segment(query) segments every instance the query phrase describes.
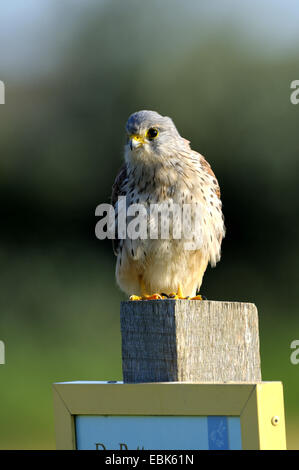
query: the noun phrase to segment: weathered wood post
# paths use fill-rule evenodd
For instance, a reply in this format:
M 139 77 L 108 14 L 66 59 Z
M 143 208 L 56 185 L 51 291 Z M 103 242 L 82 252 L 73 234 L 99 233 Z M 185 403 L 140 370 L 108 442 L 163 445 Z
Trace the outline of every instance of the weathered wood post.
M 261 381 L 261 375 L 259 345 L 258 315 L 255 305 L 250 303 L 190 300 L 154 300 L 152 301 L 135 301 L 121 302 L 121 313 L 122 353 L 123 379 L 125 383 L 156 382 L 203 382 L 217 383 L 236 382 L 255 383 Z

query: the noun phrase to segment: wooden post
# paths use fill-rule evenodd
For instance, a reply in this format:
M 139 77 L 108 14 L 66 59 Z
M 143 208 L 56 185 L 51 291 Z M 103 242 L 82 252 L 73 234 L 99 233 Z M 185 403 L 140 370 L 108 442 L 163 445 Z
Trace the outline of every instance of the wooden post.
M 192 382 L 206 382 L 215 383 L 236 382 L 255 383 L 261 381 L 259 345 L 258 316 L 256 306 L 250 303 L 212 301 L 169 300 L 155 300 L 151 301 L 132 301 L 122 302 L 121 309 L 122 357 L 124 383 L 185 381 Z

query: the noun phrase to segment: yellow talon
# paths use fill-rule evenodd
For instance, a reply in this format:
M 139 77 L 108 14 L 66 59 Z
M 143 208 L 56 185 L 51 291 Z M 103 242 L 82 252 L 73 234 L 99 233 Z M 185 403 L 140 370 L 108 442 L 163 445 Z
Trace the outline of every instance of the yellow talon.
M 149 295 L 144 295 L 143 298 L 145 300 L 161 300 L 162 298 L 162 296 L 160 294 L 156 293 L 155 294 Z
M 183 294 L 183 292 L 180 284 L 179 284 L 177 293 L 172 292 L 174 293 L 169 294 L 169 298 L 176 300 L 179 299 L 188 299 L 188 297 L 185 297 Z
M 142 297 L 135 295 L 131 295 L 129 298 L 130 301 L 135 301 L 142 300 Z
M 178 286 L 178 292 L 176 293 L 171 293 L 169 296 L 169 298 L 176 300 L 178 299 L 193 300 L 202 300 L 202 296 L 201 295 L 197 295 L 191 298 L 188 296 L 186 297 L 183 295 L 183 291 L 180 283 Z
M 191 298 L 190 300 L 202 300 L 202 296 L 200 295 L 196 295 L 196 296 Z

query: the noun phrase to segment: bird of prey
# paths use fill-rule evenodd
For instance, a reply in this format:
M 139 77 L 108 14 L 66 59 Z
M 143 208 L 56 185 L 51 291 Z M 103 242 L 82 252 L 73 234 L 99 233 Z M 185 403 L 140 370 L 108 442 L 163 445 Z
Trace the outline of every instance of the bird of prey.
M 169 208 L 189 205 L 200 210 L 200 217 L 195 234 L 201 241 L 192 249 L 186 249 L 186 236 L 176 237 L 170 233 L 168 238 L 156 237 L 138 237 L 134 239 L 117 234 L 113 242 L 114 251 L 117 257 L 116 268 L 116 279 L 120 288 L 129 295 L 131 300 L 139 300 L 171 298 L 179 298 L 202 299 L 198 294 L 208 262 L 213 266 L 220 260 L 222 239 L 226 235 L 218 182 L 209 164 L 202 155 L 191 149 L 189 141 L 181 137 L 171 118 L 161 115 L 155 111 L 143 110 L 132 114 L 127 121 L 126 128 L 127 141 L 125 147 L 124 157 L 125 161 L 112 187 L 112 202 L 115 212 L 115 222 L 119 217 L 119 198 L 125 196 L 126 208 L 133 204 L 139 204 L 145 209 L 147 229 L 156 223 L 150 210 L 151 205 L 164 204 Z M 191 220 L 194 221 L 194 209 L 191 209 Z M 133 218 L 127 217 L 126 224 Z

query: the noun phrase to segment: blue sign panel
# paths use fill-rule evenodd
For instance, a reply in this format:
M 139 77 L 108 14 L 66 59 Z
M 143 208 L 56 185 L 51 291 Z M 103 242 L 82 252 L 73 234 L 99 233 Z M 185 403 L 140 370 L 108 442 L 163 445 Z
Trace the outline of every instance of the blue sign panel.
M 237 450 L 241 449 L 240 417 L 210 416 L 206 417 L 202 416 L 90 416 L 80 415 L 75 418 L 77 449 L 82 450 L 94 449 L 99 450 L 141 449 L 158 450 L 217 450 L 230 449 Z

